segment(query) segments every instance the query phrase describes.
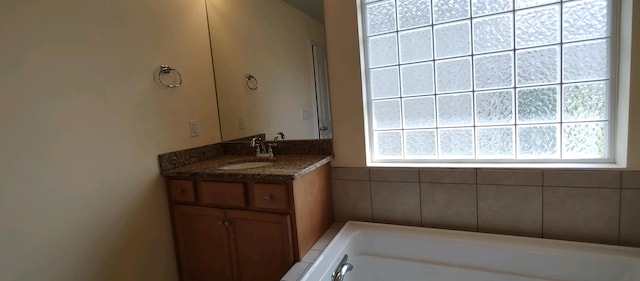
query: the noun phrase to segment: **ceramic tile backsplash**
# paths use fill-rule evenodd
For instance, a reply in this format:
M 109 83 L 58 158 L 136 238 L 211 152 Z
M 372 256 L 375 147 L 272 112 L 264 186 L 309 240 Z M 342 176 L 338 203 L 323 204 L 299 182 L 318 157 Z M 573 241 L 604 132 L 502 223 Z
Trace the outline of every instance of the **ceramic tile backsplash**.
M 634 246 L 640 247 L 640 175 L 640 171 L 507 169 L 391 168 L 347 168 L 333 167 L 335 211 L 336 221 L 357 220 L 374 221 L 430 227 L 517 235 Z M 419 188 L 415 186 L 415 173 L 419 173 Z
M 420 174 L 418 169 L 393 169 L 375 168 L 371 168 L 370 171 L 370 181 L 383 181 L 406 182 L 419 182 Z
M 373 222 L 380 222 L 413 225 L 421 225 L 420 208 L 420 190 L 419 183 L 393 182 L 381 182 L 371 181 L 371 189 L 373 217 Z
M 542 175 L 543 174 L 541 170 L 502 170 L 482 169 L 477 170 L 477 178 L 478 184 L 500 185 L 518 185 L 541 186 L 543 178 Z
M 620 231 L 620 244 L 640 247 L 640 189 L 637 190 L 622 190 L 621 199 L 621 208 Z
M 312 263 L 314 263 L 317 259 L 322 253 L 322 250 L 316 250 L 310 249 L 301 260 L 301 262 Z
M 478 231 L 496 233 L 538 237 L 542 237 L 542 187 L 538 186 L 514 186 L 492 185 L 478 185 Z
M 544 171 L 544 186 L 567 187 L 586 187 L 609 188 L 620 188 L 621 177 L 621 173 L 617 171 Z
M 289 270 L 281 279 L 281 281 L 295 281 L 300 279 L 306 272 L 309 268 L 310 268 L 311 264 L 306 262 L 298 262 L 293 265 Z
M 340 230 L 344 224 L 340 223 L 336 223 L 330 227 L 318 240 L 312 247 L 311 250 L 316 250 L 323 251 L 337 234 Z
M 634 172 L 622 172 L 622 188 L 633 188 L 640 189 L 640 172 L 636 171 L 632 171 Z
M 428 227 L 442 228 L 460 230 L 477 231 L 477 199 L 476 186 L 473 184 L 451 184 L 429 183 L 421 183 L 421 195 L 422 225 Z
M 299 280 L 319 257 L 333 239 L 344 225 L 343 223 L 334 223 L 320 238 L 308 253 L 302 258 L 300 262 L 295 263 L 285 275 L 281 279 L 281 281 L 295 281 Z
M 332 171 L 332 178 L 334 179 L 345 180 L 363 180 L 368 181 L 369 179 L 369 169 L 365 168 L 333 168 Z
M 420 169 L 420 182 L 441 183 L 476 183 L 476 169 Z
M 332 180 L 333 192 L 334 214 L 336 220 L 341 222 L 350 220 L 371 221 L 372 219 L 371 206 L 371 189 L 369 181 L 337 180 Z
M 554 187 L 544 187 L 544 238 L 569 239 L 581 241 L 614 244 L 618 244 L 618 239 L 620 208 L 620 189 L 612 189 L 576 188 Z

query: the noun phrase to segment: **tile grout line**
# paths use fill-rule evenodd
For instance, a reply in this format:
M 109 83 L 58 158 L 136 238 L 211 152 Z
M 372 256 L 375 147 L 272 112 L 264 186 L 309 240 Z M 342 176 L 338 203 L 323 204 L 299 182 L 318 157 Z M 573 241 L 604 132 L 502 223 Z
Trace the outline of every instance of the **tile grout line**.
M 544 180 L 545 175 L 544 170 L 541 170 L 541 185 L 540 183 L 541 191 L 541 237 L 544 238 L 545 238 L 544 225 L 545 222 L 544 217 L 545 212 L 544 209 L 544 193 L 545 189 Z
M 373 199 L 372 180 L 371 175 L 371 169 L 367 167 L 368 179 L 368 183 L 370 195 L 370 215 L 371 213 L 370 221 L 372 222 L 376 222 L 374 221 L 373 204 L 374 206 Z
M 424 220 L 423 222 L 422 206 L 423 202 L 422 201 L 422 169 L 418 169 L 418 185 L 420 193 L 420 215 L 421 227 L 425 227 Z
M 622 219 L 622 172 L 620 172 L 620 176 L 619 180 L 620 185 L 619 194 L 619 204 L 618 225 L 617 229 L 618 231 L 618 245 L 622 245 L 622 235 L 621 231 L 622 231 L 621 227 Z
M 479 198 L 478 179 L 478 169 L 474 169 L 475 171 L 475 180 L 476 198 L 476 232 L 480 232 L 479 229 Z
M 420 227 L 424 227 L 423 215 L 422 211 L 423 213 L 422 205 L 423 207 L 422 196 L 422 190 L 421 181 L 420 170 L 418 170 L 418 178 L 419 204 Z

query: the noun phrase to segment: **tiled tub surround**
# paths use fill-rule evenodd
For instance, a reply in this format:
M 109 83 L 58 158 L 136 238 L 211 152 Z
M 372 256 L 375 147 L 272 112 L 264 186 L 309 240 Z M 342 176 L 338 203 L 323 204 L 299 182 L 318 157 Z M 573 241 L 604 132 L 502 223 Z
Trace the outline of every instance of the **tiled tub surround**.
M 317 259 L 322 253 L 344 225 L 344 223 L 334 223 L 320 238 L 313 246 L 309 252 L 298 262 L 292 266 L 290 270 L 281 278 L 281 281 L 296 281 L 300 279 L 304 273 L 309 270 L 310 267 Z
M 335 221 L 357 220 L 440 228 L 578 241 L 631 246 L 640 246 L 640 171 L 600 171 L 542 170 L 442 169 L 362 168 L 347 168 L 333 167 L 332 173 Z

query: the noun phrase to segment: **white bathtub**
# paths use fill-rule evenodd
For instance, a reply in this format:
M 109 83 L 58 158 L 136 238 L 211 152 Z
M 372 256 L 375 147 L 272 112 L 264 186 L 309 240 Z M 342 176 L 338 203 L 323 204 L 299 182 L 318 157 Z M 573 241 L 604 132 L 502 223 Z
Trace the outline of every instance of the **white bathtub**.
M 348 255 L 348 263 L 353 264 L 353 270 L 345 274 L 345 281 L 523 281 L 543 280 L 563 281 L 640 281 L 640 248 L 614 246 L 542 239 L 402 226 L 357 222 L 348 222 L 303 276 L 300 280 L 309 281 L 330 281 L 332 272 L 336 269 L 344 255 Z

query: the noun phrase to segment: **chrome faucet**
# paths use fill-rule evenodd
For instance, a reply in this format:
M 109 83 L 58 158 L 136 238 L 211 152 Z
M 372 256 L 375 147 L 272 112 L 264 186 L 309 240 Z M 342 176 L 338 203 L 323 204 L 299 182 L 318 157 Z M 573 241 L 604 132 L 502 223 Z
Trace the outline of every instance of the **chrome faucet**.
M 267 149 L 263 140 L 259 137 L 253 137 L 250 143 L 251 147 L 255 147 L 256 151 L 256 156 L 259 157 L 273 157 L 273 151 L 270 144 L 269 143 L 269 148 Z
M 348 255 L 344 255 L 344 256 L 341 261 L 337 268 L 335 269 L 331 277 L 331 281 L 343 281 L 347 272 L 351 271 L 354 267 L 349 263 L 347 263 L 348 257 Z

